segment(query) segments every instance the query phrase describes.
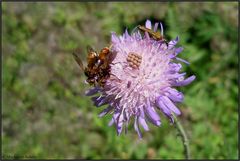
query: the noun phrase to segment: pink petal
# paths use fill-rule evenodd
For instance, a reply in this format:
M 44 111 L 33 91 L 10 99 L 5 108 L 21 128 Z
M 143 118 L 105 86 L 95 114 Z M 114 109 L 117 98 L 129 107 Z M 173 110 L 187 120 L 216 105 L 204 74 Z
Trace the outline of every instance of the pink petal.
M 153 28 L 151 26 L 151 21 L 149 20 L 147 20 L 145 24 L 145 27 L 149 29 Z

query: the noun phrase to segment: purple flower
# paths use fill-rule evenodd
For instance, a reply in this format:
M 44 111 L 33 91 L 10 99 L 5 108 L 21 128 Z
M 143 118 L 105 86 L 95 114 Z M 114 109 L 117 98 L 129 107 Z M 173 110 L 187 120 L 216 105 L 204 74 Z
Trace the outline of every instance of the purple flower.
M 167 43 L 163 41 L 158 41 L 154 39 L 147 32 L 145 35 L 141 35 L 139 31 L 134 32 L 131 36 L 126 29 L 124 34 L 118 37 L 115 33 L 112 33 L 111 41 L 112 45 L 111 51 L 117 54 L 111 64 L 111 74 L 104 87 L 94 87 L 86 92 L 87 95 L 98 95 L 91 97 L 97 107 L 104 105 L 109 105 L 98 115 L 101 117 L 109 113 L 113 115 L 109 125 L 115 124 L 118 136 L 122 131 L 124 127 L 126 130 L 131 119 L 134 118 L 134 128 L 141 139 L 140 125 L 145 131 L 149 130 L 148 124 L 149 122 L 157 126 L 161 126 L 161 120 L 158 113 L 160 111 L 169 118 L 172 123 L 173 119 L 172 112 L 179 116 L 182 112 L 176 107 L 176 103 L 182 102 L 184 97 L 182 93 L 176 90 L 174 87 L 187 85 L 195 79 L 195 75 L 185 78 L 186 73 L 180 73 L 182 66 L 179 61 L 189 64 L 176 56 L 184 49 L 181 47 L 175 47 L 179 39 L 178 37 L 174 40 Z M 146 28 L 152 29 L 151 23 L 148 19 L 146 22 Z M 158 27 L 158 22 L 153 26 L 153 31 L 156 31 Z M 161 32 L 163 35 L 163 30 L 160 22 Z

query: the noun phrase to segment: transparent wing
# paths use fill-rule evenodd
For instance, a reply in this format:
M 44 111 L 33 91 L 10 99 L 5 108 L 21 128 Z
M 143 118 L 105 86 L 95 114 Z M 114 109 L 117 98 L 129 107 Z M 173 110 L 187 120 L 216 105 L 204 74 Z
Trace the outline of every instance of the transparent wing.
M 84 70 L 84 68 L 83 63 L 80 57 L 80 49 L 79 48 L 77 49 L 72 53 L 74 58 L 80 67 L 83 72 Z
M 91 53 L 97 53 L 90 45 L 86 45 L 88 46 L 85 48 L 87 48 L 87 52 L 89 53 L 93 52 Z

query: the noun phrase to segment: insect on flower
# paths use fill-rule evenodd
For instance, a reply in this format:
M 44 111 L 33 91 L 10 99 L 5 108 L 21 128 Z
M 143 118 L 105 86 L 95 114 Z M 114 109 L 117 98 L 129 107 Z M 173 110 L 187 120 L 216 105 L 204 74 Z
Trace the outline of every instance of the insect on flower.
M 146 131 L 150 130 L 148 124 L 151 123 L 157 126 L 161 126 L 161 120 L 159 114 L 161 112 L 173 123 L 173 113 L 180 116 L 181 112 L 178 108 L 177 103 L 183 102 L 184 97 L 183 93 L 174 88 L 181 86 L 185 86 L 191 83 L 195 78 L 195 76 L 186 77 L 186 73 L 182 71 L 182 65 L 180 62 L 188 63 L 184 60 L 178 58 L 178 54 L 182 52 L 183 48 L 175 46 L 179 42 L 179 38 L 169 41 L 167 46 L 164 40 L 161 22 L 161 34 L 157 32 L 158 24 L 157 22 L 152 29 L 151 21 L 147 20 L 145 26 L 137 26 L 138 32 L 134 32 L 130 35 L 127 30 L 123 35 L 118 36 L 113 31 L 111 38 L 111 43 L 112 45 L 110 53 L 116 53 L 114 59 L 110 61 L 104 61 L 101 63 L 96 63 L 98 72 L 108 77 L 107 79 L 100 75 L 93 73 L 99 78 L 103 78 L 103 82 L 104 86 L 98 87 L 94 87 L 86 91 L 86 95 L 91 96 L 95 106 L 109 105 L 100 112 L 99 117 L 103 117 L 107 114 L 113 115 L 108 125 L 115 125 L 118 136 L 122 133 L 124 128 L 126 132 L 132 119 L 134 122 L 134 128 L 140 138 L 142 137 L 141 128 L 142 128 Z M 105 59 L 103 52 L 108 54 L 108 50 L 103 50 L 102 54 Z M 97 83 L 102 82 L 98 79 L 94 79 Z M 140 33 L 139 31 L 145 32 L 145 36 Z M 97 60 L 101 59 L 99 53 Z M 108 65 L 110 65 L 110 72 Z
M 87 60 L 87 65 L 85 68 L 82 61 L 80 57 L 80 49 L 76 49 L 73 53 L 73 55 L 76 61 L 79 65 L 82 71 L 84 71 L 85 76 L 86 74 L 87 79 L 86 81 L 91 85 L 98 86 L 96 85 L 103 86 L 104 86 L 105 83 L 110 74 L 110 64 L 112 60 L 112 55 L 110 50 L 111 46 L 109 47 L 104 47 L 98 54 L 92 47 L 88 46 L 87 47 L 87 53 L 88 51 Z
M 158 26 L 158 23 L 156 23 L 156 26 L 154 30 L 152 30 L 148 28 L 141 25 L 138 25 L 137 27 L 140 31 L 145 32 L 147 32 L 151 38 L 152 37 L 154 40 L 158 41 L 162 41 L 168 45 L 168 43 L 166 39 L 165 39 L 163 35 L 163 31 L 162 27 L 163 29 L 161 22 L 160 24 L 162 33 L 161 33 L 158 31 L 156 31 Z

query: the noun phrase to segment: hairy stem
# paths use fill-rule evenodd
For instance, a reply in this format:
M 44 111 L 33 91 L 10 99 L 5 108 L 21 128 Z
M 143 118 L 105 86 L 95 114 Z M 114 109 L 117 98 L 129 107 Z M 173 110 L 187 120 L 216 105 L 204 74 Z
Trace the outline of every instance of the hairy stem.
M 174 115 L 176 114 L 172 114 L 175 122 L 175 126 L 177 129 L 181 137 L 184 149 L 184 154 L 186 159 L 190 159 L 190 154 L 189 141 L 187 137 L 186 133 L 183 127 L 179 121 L 178 120 L 176 116 Z

